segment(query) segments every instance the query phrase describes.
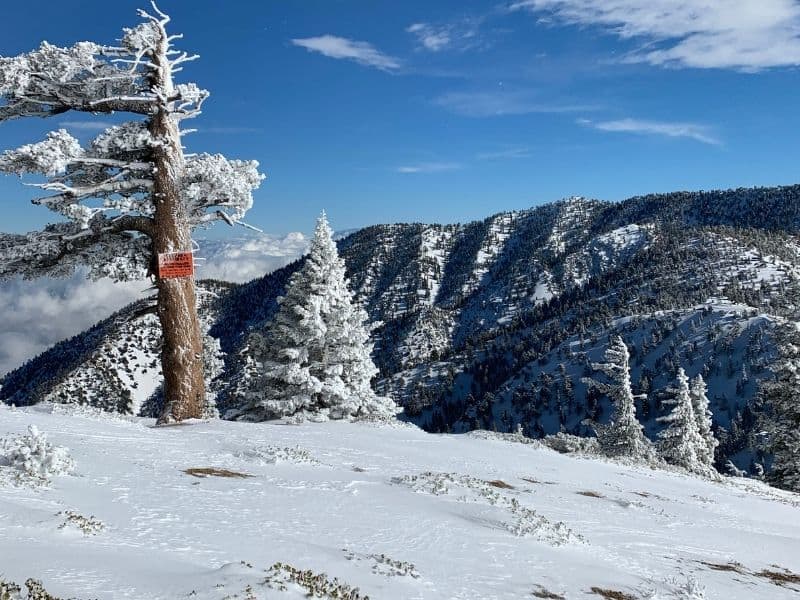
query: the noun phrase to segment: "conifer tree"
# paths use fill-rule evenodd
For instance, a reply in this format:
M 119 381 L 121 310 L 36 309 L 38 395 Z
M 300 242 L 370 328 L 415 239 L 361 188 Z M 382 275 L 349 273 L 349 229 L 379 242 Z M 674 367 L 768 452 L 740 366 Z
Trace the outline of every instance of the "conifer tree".
M 773 454 L 772 468 L 768 474 L 768 481 L 776 486 L 800 493 L 800 330 L 798 324 L 790 322 L 779 328 L 776 337 L 780 359 L 774 370 L 775 379 L 763 383 L 760 391 L 761 399 L 766 405 L 766 417 L 762 420 L 769 437 L 765 448 Z
M 699 434 L 705 443 L 697 450 L 698 458 L 702 464 L 712 470 L 715 458 L 715 451 L 719 444 L 712 430 L 712 413 L 709 407 L 709 401 L 707 395 L 707 387 L 702 375 L 698 374 L 690 383 L 690 394 L 692 399 L 692 403 Z
M 185 259 L 192 249 L 192 230 L 221 221 L 232 225 L 240 222 L 253 203 L 252 192 L 263 180 L 256 161 L 230 160 L 219 154 L 184 155 L 182 121 L 198 116 L 209 93 L 193 83 L 177 83 L 175 77 L 186 63 L 199 57 L 176 50 L 172 44 L 183 36 L 168 33 L 170 18 L 153 4 L 154 14 L 138 11 L 144 22 L 124 30 L 117 46 L 82 42 L 63 48 L 44 42 L 37 49 L 14 57 L 0 57 L 0 123 L 20 118 L 57 116 L 70 112 L 131 115 L 132 120 L 108 127 L 86 145 L 62 129 L 50 132 L 44 140 L 0 154 L 0 173 L 38 177 L 36 185 L 45 194 L 33 200 L 65 219 L 28 234 L 0 234 L 0 280 L 16 277 L 66 276 L 85 266 L 90 276 L 126 280 L 152 277 L 159 294 L 154 308 L 162 327 L 162 367 L 165 401 L 160 423 L 202 417 L 206 397 L 201 329 L 198 316 L 194 276 L 184 269 L 175 277 L 162 272 L 158 265 L 179 253 Z
M 659 433 L 659 448 L 661 455 L 667 462 L 697 473 L 707 473 L 709 468 L 702 461 L 700 457 L 707 449 L 706 441 L 702 438 L 699 431 L 688 380 L 684 370 L 680 368 L 678 372 L 678 386 L 674 391 L 674 398 L 667 403 L 674 406 L 669 415 L 658 418 L 659 422 L 666 424 L 666 428 Z
M 643 427 L 636 417 L 635 397 L 632 391 L 629 361 L 630 357 L 628 349 L 621 337 L 616 336 L 605 353 L 605 363 L 592 363 L 593 369 L 605 375 L 607 382 L 596 379 L 584 379 L 585 383 L 611 398 L 613 406 L 613 411 L 608 425 L 592 424 L 597 434 L 599 444 L 604 454 L 611 456 L 621 456 L 647 460 L 653 456 L 652 445 L 643 432 Z
M 249 337 L 247 354 L 257 366 L 259 375 L 251 379 L 244 392 L 245 402 L 238 418 L 249 420 L 263 420 L 295 415 L 317 420 L 346 418 L 373 415 L 389 416 L 397 413 L 396 405 L 390 399 L 377 396 L 371 386 L 371 381 L 378 372 L 372 360 L 366 311 L 353 304 L 352 293 L 348 290 L 344 262 L 339 256 L 324 211 L 317 223 L 309 254 L 302 268 L 291 277 L 284 296 L 279 299 L 279 308 L 273 320 L 264 331 L 254 333 Z

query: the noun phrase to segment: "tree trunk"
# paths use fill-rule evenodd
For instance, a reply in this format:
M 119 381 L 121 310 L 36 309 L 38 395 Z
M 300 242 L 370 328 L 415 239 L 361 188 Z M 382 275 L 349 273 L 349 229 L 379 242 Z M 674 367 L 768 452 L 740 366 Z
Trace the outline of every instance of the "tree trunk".
M 197 313 L 194 277 L 163 279 L 157 275 L 157 312 L 162 330 L 162 364 L 164 397 L 165 403 L 158 423 L 162 424 L 202 417 L 205 398 L 205 387 L 201 330 Z M 172 105 L 166 99 L 173 95 L 172 73 L 167 56 L 168 43 L 166 37 L 152 60 L 157 66 L 151 84 L 163 99 L 149 123 L 149 130 L 154 140 L 153 158 L 155 170 L 153 192 L 155 207 L 152 247 L 156 263 L 160 253 L 191 250 L 191 233 L 186 212 L 181 200 L 181 181 L 184 170 L 184 159 L 177 122 L 171 114 Z

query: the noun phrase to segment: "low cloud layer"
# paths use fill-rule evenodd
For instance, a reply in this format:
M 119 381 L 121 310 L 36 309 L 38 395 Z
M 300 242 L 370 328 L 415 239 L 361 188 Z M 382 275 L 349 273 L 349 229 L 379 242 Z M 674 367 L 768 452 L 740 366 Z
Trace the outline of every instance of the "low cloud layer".
M 223 280 L 239 283 L 245 282 L 287 265 L 306 252 L 309 241 L 302 233 L 296 232 L 283 237 L 266 234 L 256 234 L 240 238 L 220 240 L 208 240 L 200 242 L 200 249 L 197 254 L 197 277 Z
M 147 281 L 123 283 L 115 283 L 109 280 L 88 281 L 83 274 L 77 274 L 71 278 L 60 280 L 45 278 L 32 281 L 14 280 L 0 284 L 0 377 L 48 348 L 56 342 L 73 336 L 131 302 L 143 296 L 143 292 L 149 285 Z
M 31 281 L 14 280 L 0 283 L 0 377 L 47 349 L 57 342 L 77 334 L 126 305 L 151 293 L 149 281 L 117 283 L 110 280 L 88 281 L 81 273 L 68 279 L 58 280 L 44 278 Z M 197 256 L 206 260 L 198 262 L 198 277 L 240 282 L 248 281 L 290 263 L 306 251 L 308 240 L 302 233 L 294 233 L 283 237 L 262 234 L 229 240 L 200 240 L 200 250 Z

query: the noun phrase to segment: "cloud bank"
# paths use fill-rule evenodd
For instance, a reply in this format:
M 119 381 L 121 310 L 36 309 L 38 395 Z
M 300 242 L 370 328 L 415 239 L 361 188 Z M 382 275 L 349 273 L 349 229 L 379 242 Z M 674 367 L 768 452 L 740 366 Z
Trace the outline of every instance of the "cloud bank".
M 268 234 L 254 234 L 231 239 L 213 240 L 200 240 L 200 249 L 197 253 L 197 277 L 201 279 L 207 278 L 242 283 L 264 275 L 289 264 L 307 251 L 309 239 L 301 233 L 295 232 L 282 237 Z
M 57 342 L 77 334 L 131 302 L 151 294 L 149 281 L 117 283 L 110 280 L 88 281 L 81 273 L 67 279 L 59 280 L 46 278 L 30 281 L 14 280 L 0 283 L 0 377 L 44 351 Z M 263 234 L 228 240 L 200 240 L 200 250 L 196 256 L 207 260 L 198 262 L 197 274 L 199 278 L 213 278 L 237 282 L 247 281 L 284 266 L 305 253 L 309 240 L 301 233 L 293 233 L 283 237 Z
M 104 280 L 93 282 L 86 280 L 84 274 L 77 274 L 69 279 L 59 280 L 44 278 L 32 281 L 13 280 L 0 284 L 0 376 L 19 366 L 25 361 L 41 353 L 56 342 L 73 336 L 131 302 L 144 296 L 143 292 L 149 285 L 147 281 L 120 283 Z

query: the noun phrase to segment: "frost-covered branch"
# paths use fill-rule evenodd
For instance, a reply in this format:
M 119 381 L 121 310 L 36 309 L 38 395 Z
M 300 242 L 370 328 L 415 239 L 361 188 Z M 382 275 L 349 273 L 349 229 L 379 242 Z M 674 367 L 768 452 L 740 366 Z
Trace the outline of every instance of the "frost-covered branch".
M 118 280 L 131 280 L 145 278 L 149 269 L 149 240 L 147 236 L 152 233 L 152 221 L 144 217 L 123 217 L 111 220 L 99 214 L 93 219 L 88 229 L 82 229 L 74 223 L 60 223 L 47 226 L 46 230 L 22 234 L 0 234 L 0 280 L 19 276 L 28 279 L 44 276 L 59 277 L 69 276 L 81 267 L 88 266 L 92 278 L 112 277 Z
M 0 121 L 27 116 L 46 117 L 61 114 L 70 110 L 97 113 L 128 112 L 147 116 L 164 109 L 171 103 L 160 90 L 152 89 L 153 72 L 163 68 L 171 69 L 199 57 L 182 51 L 175 59 L 166 59 L 166 64 L 158 59 L 174 52 L 170 47 L 171 42 L 180 37 L 167 35 L 165 28 L 170 19 L 154 8 L 158 17 L 140 11 L 146 21 L 133 28 L 126 28 L 120 46 L 104 46 L 90 42 L 80 42 L 66 49 L 44 42 L 36 50 L 13 57 L 0 57 L 0 97 L 5 101 L 0 107 Z M 201 94 L 179 94 L 183 105 L 175 111 L 177 115 L 193 114 L 208 94 L 203 90 Z
M 84 152 L 77 139 L 73 137 L 64 129 L 49 133 L 45 141 L 25 145 L 15 150 L 5 151 L 0 157 L 0 172 L 19 175 L 32 174 L 41 174 L 47 176 L 53 176 L 64 172 L 69 164 L 76 159 L 83 156 Z
M 4 152 L 0 157 L 0 172 L 19 175 L 44 175 L 50 177 L 50 181 L 31 185 L 57 194 L 33 199 L 34 203 L 46 206 L 80 224 L 83 229 L 87 229 L 92 218 L 101 212 L 118 211 L 122 213 L 138 212 L 148 214 L 148 202 L 143 202 L 143 196 L 148 194 L 153 185 L 151 174 L 152 165 L 146 162 L 124 160 L 126 153 L 135 155 L 150 151 L 146 148 L 138 148 L 137 144 L 148 143 L 149 138 L 132 135 L 122 139 L 115 137 L 116 145 L 108 145 L 109 130 L 105 132 L 87 149 L 82 148 L 78 141 L 63 129 L 49 134 L 44 141 L 23 146 L 18 149 Z M 81 202 L 94 198 L 103 200 L 102 206 L 84 206 Z M 124 126 L 111 129 L 126 131 Z
M 183 193 L 186 204 L 189 208 L 189 218 L 196 224 L 205 224 L 221 219 L 230 225 L 241 223 L 245 213 L 253 206 L 252 191 L 259 186 L 264 177 L 258 170 L 258 161 L 230 160 L 221 155 L 200 154 L 188 158 L 184 180 Z
M 121 179 L 122 173 L 115 175 L 96 185 L 85 187 L 75 187 L 59 182 L 54 182 L 32 185 L 45 190 L 59 192 L 58 195 L 35 200 L 34 203 L 52 207 L 57 205 L 57 200 L 81 200 L 89 198 L 133 191 L 139 192 L 151 189 L 153 184 L 151 180 L 143 179 Z

